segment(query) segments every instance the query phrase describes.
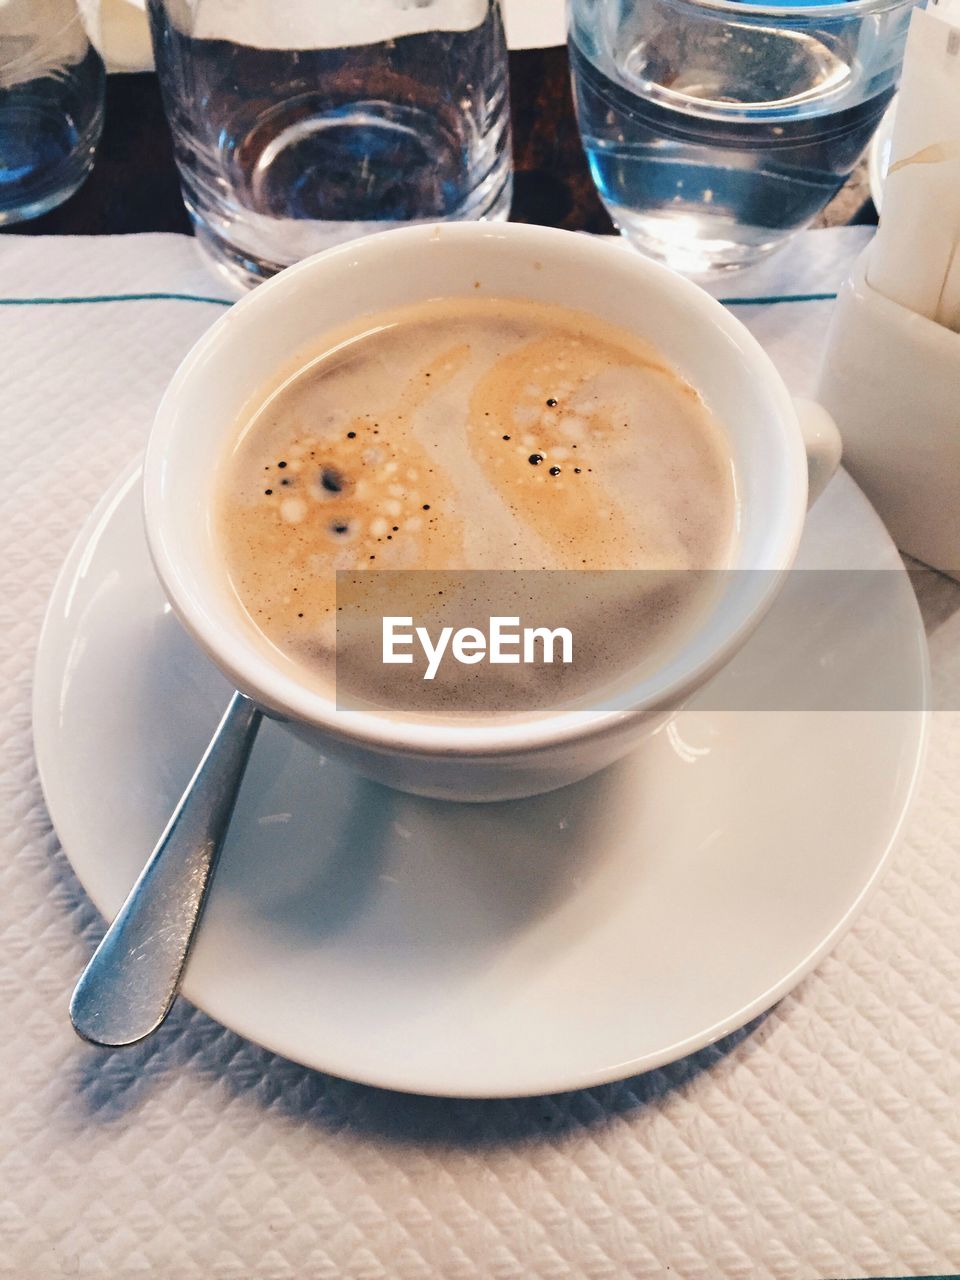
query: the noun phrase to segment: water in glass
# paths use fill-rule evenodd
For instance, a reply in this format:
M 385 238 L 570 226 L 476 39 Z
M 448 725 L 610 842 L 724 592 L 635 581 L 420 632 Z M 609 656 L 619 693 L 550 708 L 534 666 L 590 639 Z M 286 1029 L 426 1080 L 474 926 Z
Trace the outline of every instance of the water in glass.
M 296 0 L 282 12 L 257 0 L 211 0 L 196 6 L 185 0 L 149 0 L 154 46 L 167 112 L 172 128 L 184 197 L 202 245 L 233 278 L 249 285 L 302 257 L 349 238 L 415 221 L 507 217 L 511 192 L 507 58 L 499 0 Z
M 0 7 L 0 226 L 37 216 L 62 202 L 80 186 L 93 164 L 103 124 L 104 68 L 99 54 L 92 48 L 79 16 L 75 0 L 2 0 Z
M 910 4 L 887 0 L 849 0 L 845 3 L 765 7 L 727 0 L 573 0 L 570 48 L 581 134 L 599 193 L 624 234 L 646 252 L 692 275 L 746 264 L 782 244 L 790 234 L 810 223 L 843 184 L 865 148 L 896 86 Z

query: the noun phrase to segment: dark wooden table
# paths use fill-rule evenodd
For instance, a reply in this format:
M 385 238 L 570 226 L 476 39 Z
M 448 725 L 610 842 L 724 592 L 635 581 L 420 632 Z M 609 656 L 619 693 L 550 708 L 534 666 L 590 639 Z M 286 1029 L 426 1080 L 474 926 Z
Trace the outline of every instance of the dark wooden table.
M 169 132 L 162 110 L 157 81 L 152 73 L 108 76 L 105 127 L 94 171 L 81 189 L 62 206 L 35 220 L 8 228 L 14 233 L 88 235 L 160 231 L 190 233 L 191 228 L 180 197 Z M 594 189 L 579 140 L 571 96 L 566 49 L 513 51 L 510 60 L 515 166 L 513 220 L 609 234 L 614 228 Z M 825 224 L 877 220 L 866 192 L 861 169 L 819 220 Z

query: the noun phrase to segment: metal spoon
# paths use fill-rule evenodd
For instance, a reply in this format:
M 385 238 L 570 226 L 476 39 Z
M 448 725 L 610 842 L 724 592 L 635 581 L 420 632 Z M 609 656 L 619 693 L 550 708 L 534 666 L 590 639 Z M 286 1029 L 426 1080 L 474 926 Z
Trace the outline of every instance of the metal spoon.
M 113 1047 L 131 1045 L 145 1038 L 161 1025 L 175 1000 L 244 773 L 263 714 L 242 694 L 235 692 L 214 735 L 147 864 L 79 980 L 70 1004 L 70 1017 L 78 1034 L 92 1043 Z

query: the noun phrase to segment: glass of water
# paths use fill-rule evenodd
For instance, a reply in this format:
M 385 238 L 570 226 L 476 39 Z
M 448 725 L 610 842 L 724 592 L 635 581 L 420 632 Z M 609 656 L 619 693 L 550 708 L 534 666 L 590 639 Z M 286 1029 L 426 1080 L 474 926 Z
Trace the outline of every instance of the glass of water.
M 213 262 L 234 280 L 250 286 L 303 257 L 353 237 L 417 221 L 507 218 L 512 191 L 507 54 L 499 0 L 296 0 L 278 5 L 254 0 L 149 0 L 153 45 L 186 204 L 200 242 Z
M 868 143 L 897 84 L 912 0 L 810 0 L 806 3 L 753 3 L 749 0 L 570 0 L 570 51 L 581 135 L 599 194 L 624 235 L 642 251 L 687 274 L 704 274 L 749 264 L 783 244 L 790 235 L 810 223 L 843 184 Z
M 91 45 L 74 0 L 0 0 L 0 226 L 35 217 L 61 203 L 80 186 L 93 164 L 102 129 L 105 79 L 102 60 Z

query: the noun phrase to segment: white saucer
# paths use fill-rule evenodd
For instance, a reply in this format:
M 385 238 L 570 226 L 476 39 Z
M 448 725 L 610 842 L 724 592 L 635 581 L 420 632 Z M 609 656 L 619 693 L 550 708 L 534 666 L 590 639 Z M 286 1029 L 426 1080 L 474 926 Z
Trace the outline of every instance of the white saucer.
M 504 1096 L 568 1090 L 654 1068 L 723 1036 L 770 1006 L 825 955 L 860 907 L 897 837 L 917 779 L 925 734 L 924 712 L 723 712 L 689 709 L 626 763 L 580 785 L 537 799 L 490 806 L 457 806 L 407 797 L 375 786 L 313 753 L 271 722 L 262 729 L 185 986 L 187 997 L 234 1031 L 301 1063 L 374 1085 L 439 1095 Z M 81 534 L 55 589 L 40 645 L 35 690 L 35 740 L 46 803 L 76 873 L 102 913 L 113 916 L 150 850 L 227 700 L 228 688 L 171 617 L 152 572 L 141 528 L 138 476 L 130 474 L 108 495 Z M 857 607 L 819 611 L 794 579 L 749 647 L 720 678 L 758 689 L 786 660 L 811 673 L 893 657 L 922 707 L 927 645 L 906 574 L 894 602 L 877 621 Z M 899 569 L 900 561 L 880 522 L 850 479 L 841 474 L 815 508 L 801 554 L 804 567 Z

